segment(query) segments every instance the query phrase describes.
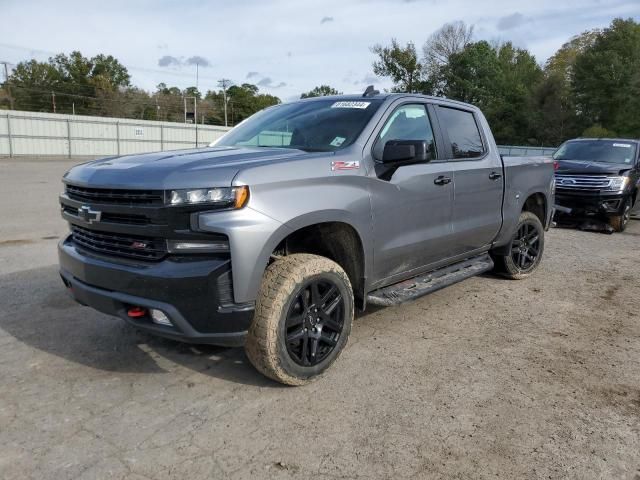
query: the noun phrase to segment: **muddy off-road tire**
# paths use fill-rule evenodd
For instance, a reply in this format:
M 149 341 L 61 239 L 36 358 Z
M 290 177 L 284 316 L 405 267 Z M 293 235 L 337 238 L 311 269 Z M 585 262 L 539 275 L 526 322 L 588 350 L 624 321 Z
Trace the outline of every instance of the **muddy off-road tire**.
M 527 277 L 533 273 L 537 268 L 541 260 L 544 249 L 544 228 L 538 217 L 534 214 L 530 212 L 522 212 L 519 219 L 515 232 L 510 244 L 510 253 L 507 255 L 492 255 L 495 263 L 495 271 L 503 276 L 512 279 L 522 279 Z
M 623 214 L 619 215 L 613 216 L 609 218 L 609 223 L 613 229 L 617 232 L 623 232 L 626 228 L 628 224 L 631 217 L 632 204 L 630 198 L 627 198 L 624 203 L 621 210 Z
M 250 362 L 262 373 L 273 380 L 289 385 L 303 385 L 316 379 L 336 360 L 348 341 L 354 314 L 354 302 L 351 284 L 344 270 L 336 263 L 324 257 L 307 254 L 294 254 L 277 260 L 269 266 L 264 274 L 253 320 L 248 332 L 245 349 Z

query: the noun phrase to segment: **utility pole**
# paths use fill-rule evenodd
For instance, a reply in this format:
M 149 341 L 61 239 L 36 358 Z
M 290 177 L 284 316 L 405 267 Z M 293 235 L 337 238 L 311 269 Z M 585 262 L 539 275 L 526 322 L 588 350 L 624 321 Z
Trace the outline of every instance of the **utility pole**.
M 231 80 L 227 79 L 222 79 L 218 81 L 218 85 L 222 88 L 223 92 L 224 114 L 225 122 L 225 126 L 228 126 L 227 105 L 227 94 L 226 92 L 228 87 L 232 84 Z
M 186 97 L 183 96 L 184 110 L 184 122 L 186 125 L 187 121 L 187 114 Z
M 198 148 L 198 132 L 197 113 L 197 96 L 193 96 L 194 104 L 194 115 L 195 131 L 195 135 L 196 139 L 195 144 L 196 148 Z
M 196 90 L 194 98 L 194 122 L 196 126 L 196 148 L 197 146 L 197 98 L 199 91 L 198 89 L 199 85 L 199 63 L 196 62 Z
M 7 93 L 9 97 L 10 109 L 14 111 L 14 103 L 13 96 L 12 96 L 9 82 L 8 67 L 8 62 L 4 61 L 0 62 L 0 63 L 4 65 L 5 81 L 5 86 L 7 90 Z
M 52 101 L 53 113 L 56 113 L 55 93 L 55 92 L 52 91 L 51 93 L 52 97 Z

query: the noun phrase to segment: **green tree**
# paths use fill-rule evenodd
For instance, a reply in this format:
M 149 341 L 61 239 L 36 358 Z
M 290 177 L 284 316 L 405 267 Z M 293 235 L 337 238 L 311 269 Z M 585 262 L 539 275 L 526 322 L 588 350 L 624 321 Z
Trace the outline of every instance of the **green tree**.
M 592 45 L 600 34 L 600 30 L 590 30 L 573 37 L 567 42 L 551 57 L 546 61 L 544 69 L 544 79 L 537 85 L 533 95 L 533 103 L 532 114 L 536 116 L 536 135 L 542 145 L 558 145 L 568 138 L 577 136 L 582 129 L 581 122 L 578 116 L 571 85 L 571 79 L 576 59 L 584 50 Z
M 545 65 L 545 71 L 551 74 L 557 74 L 562 76 L 569 82 L 573 71 L 573 67 L 578 56 L 588 48 L 592 46 L 603 30 L 595 29 L 586 31 L 573 37 L 559 48 L 554 55 L 549 58 Z
M 41 111 L 51 111 L 52 106 L 51 91 L 61 88 L 62 78 L 58 70 L 51 64 L 31 60 L 24 62 L 20 62 L 15 68 L 9 78 L 8 83 L 11 85 L 12 93 L 15 99 L 15 108 L 20 110 Z
M 195 87 L 188 87 L 182 92 L 184 96 L 191 97 L 195 97 L 199 99 L 201 98 L 201 92 Z
M 531 113 L 535 118 L 535 136 L 541 145 L 548 146 L 558 146 L 566 139 L 577 136 L 580 129 L 580 124 L 573 101 L 568 83 L 564 76 L 553 71 L 545 70 L 543 80 L 534 88 Z
M 55 92 L 56 112 L 70 112 L 73 108 L 78 113 L 89 113 L 112 114 L 119 109 L 114 100 L 120 90 L 125 90 L 130 87 L 130 77 L 126 68 L 113 57 L 100 54 L 88 59 L 77 50 L 68 55 L 59 53 L 45 62 L 32 60 L 18 64 L 9 78 L 11 89 L 16 91 L 16 107 L 26 110 L 52 111 L 54 102 L 52 92 Z
M 251 84 L 245 83 L 241 85 L 233 85 L 227 88 L 226 94 L 227 98 L 228 116 L 230 124 L 236 124 L 252 115 L 258 111 L 270 106 L 281 103 L 280 99 L 274 95 L 260 93 L 258 86 Z M 223 113 L 224 105 L 224 96 L 222 90 L 217 91 L 209 91 L 204 99 L 219 107 L 216 110 Z M 223 123 L 223 115 L 219 123 Z M 216 119 L 218 114 L 216 112 Z
M 575 103 L 584 125 L 592 125 L 599 124 L 606 129 L 616 131 L 620 136 L 640 137 L 640 56 L 640 24 L 632 19 L 616 19 L 595 39 L 594 43 L 583 50 L 576 58 L 571 81 Z
M 443 92 L 447 97 L 474 104 L 483 110 L 492 128 L 494 135 L 499 143 L 519 144 L 526 143 L 539 143 L 535 130 L 535 117 L 530 114 L 533 91 L 542 78 L 542 71 L 531 54 L 523 49 L 515 48 L 510 42 L 495 47 L 484 41 L 469 44 L 463 51 L 451 55 L 448 63 L 442 67 L 438 81 L 443 87 Z
M 302 93 L 300 98 L 302 99 L 322 96 L 341 95 L 341 92 L 332 87 L 328 85 L 321 85 L 316 87 L 310 91 L 305 93 Z
M 391 46 L 383 46 L 379 44 L 374 45 L 370 50 L 379 57 L 372 65 L 374 74 L 381 77 L 388 77 L 393 81 L 394 85 L 393 90 L 397 92 L 420 92 L 426 89 L 423 77 L 423 67 L 418 58 L 415 46 L 412 42 L 407 43 L 406 47 L 402 47 L 394 37 L 391 41 Z
M 584 130 L 580 136 L 588 138 L 613 138 L 617 137 L 617 133 L 613 131 L 607 129 L 603 127 L 599 124 L 596 124 Z

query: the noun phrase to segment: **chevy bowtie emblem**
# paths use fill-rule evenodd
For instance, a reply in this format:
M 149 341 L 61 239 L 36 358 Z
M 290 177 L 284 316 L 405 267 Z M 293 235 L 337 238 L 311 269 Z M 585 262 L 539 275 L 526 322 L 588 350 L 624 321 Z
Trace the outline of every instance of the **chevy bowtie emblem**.
M 91 224 L 95 222 L 99 222 L 101 220 L 101 216 L 102 212 L 93 210 L 88 206 L 83 206 L 78 209 L 78 217 L 88 223 Z

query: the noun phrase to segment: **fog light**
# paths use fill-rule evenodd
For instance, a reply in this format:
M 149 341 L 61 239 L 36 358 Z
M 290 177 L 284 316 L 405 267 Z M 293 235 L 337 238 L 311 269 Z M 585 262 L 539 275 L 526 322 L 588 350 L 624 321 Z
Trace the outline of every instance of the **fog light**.
M 169 253 L 221 253 L 229 251 L 229 245 L 227 241 L 220 240 L 218 241 L 209 241 L 205 240 L 201 241 L 198 240 L 194 241 L 168 240 L 167 245 Z
M 173 326 L 170 320 L 165 313 L 159 310 L 153 309 L 151 309 L 150 312 L 152 319 L 153 322 L 160 325 L 169 326 Z

